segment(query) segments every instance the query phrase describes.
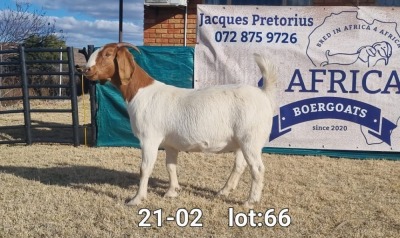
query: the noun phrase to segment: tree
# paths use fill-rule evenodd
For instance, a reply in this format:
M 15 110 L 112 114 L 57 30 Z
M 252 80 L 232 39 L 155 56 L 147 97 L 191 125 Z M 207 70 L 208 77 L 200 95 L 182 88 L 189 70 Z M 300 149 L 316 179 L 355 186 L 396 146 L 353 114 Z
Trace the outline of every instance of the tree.
M 58 38 L 56 35 L 52 34 L 52 35 L 43 36 L 33 35 L 29 36 L 22 44 L 27 48 L 67 48 L 64 40 Z M 61 57 L 59 53 L 43 52 L 31 52 L 26 54 L 26 58 L 28 61 L 37 60 L 57 60 Z M 55 72 L 60 68 L 59 64 L 48 64 L 39 63 L 27 65 L 30 72 Z M 28 77 L 28 79 L 30 84 L 35 85 L 50 84 L 54 84 L 57 80 L 55 76 L 32 75 Z M 33 87 L 34 92 L 38 95 L 43 95 L 43 93 L 50 95 L 56 95 L 56 90 L 49 88 L 45 89 L 38 87 Z M 65 53 L 63 55 L 63 59 L 67 58 Z
M 54 34 L 46 35 L 47 36 L 42 36 L 35 34 L 36 35 L 31 35 L 23 42 L 25 46 L 25 47 L 30 48 L 41 48 L 39 47 L 54 48 L 65 47 L 65 41 L 61 36 L 61 38 Z
M 65 47 L 64 37 L 62 31 L 56 34 L 55 22 L 50 19 L 43 10 L 38 10 L 32 7 L 30 3 L 17 0 L 15 4 L 15 10 L 8 7 L 4 10 L 0 10 L 0 43 L 1 49 L 8 49 L 17 47 L 20 44 L 24 44 L 26 48 L 38 48 L 40 47 L 55 48 Z M 27 56 L 27 60 L 43 60 L 58 59 L 59 55 L 56 53 L 29 53 Z M 45 65 L 33 64 L 30 69 L 34 71 L 52 71 L 58 66 L 54 65 Z M 53 80 L 51 76 L 30 76 L 29 79 L 30 83 L 40 84 L 50 80 Z M 0 85 L 14 85 L 20 79 L 13 77 L 0 77 Z M 17 61 L 19 60 L 18 56 L 11 54 L 2 54 L 0 61 Z M 18 71 L 18 65 L 5 67 L 0 65 L 0 73 L 9 71 L 11 72 L 15 70 Z M 12 90 L 0 90 L 0 98 L 6 95 L 10 95 Z M 35 93 L 42 94 L 38 90 L 34 88 Z
M 55 34 L 56 30 L 55 21 L 51 21 L 48 17 L 45 16 L 46 13 L 42 10 L 32 9 L 31 3 L 25 2 L 16 1 L 16 9 L 12 10 L 9 6 L 7 9 L 0 11 L 0 43 L 12 44 L 21 44 L 33 35 L 35 35 L 43 37 Z

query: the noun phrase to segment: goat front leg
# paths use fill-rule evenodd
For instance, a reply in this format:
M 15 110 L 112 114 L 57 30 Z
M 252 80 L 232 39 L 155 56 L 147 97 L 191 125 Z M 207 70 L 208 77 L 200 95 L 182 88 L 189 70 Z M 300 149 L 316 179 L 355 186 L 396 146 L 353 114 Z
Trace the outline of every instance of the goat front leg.
M 166 167 L 169 174 L 170 185 L 168 190 L 164 196 L 167 197 L 173 198 L 178 196 L 178 192 L 180 188 L 178 181 L 176 169 L 177 165 L 177 161 L 178 153 L 179 153 L 176 149 L 170 148 L 166 148 Z
M 155 142 L 148 142 L 150 143 L 145 143 L 141 144 L 142 152 L 142 160 L 140 172 L 140 183 L 138 191 L 134 198 L 130 200 L 127 204 L 129 206 L 134 206 L 138 205 L 144 200 L 147 198 L 148 181 L 154 167 L 155 162 L 157 157 L 158 147 L 158 145 L 154 146 Z
M 245 170 L 246 166 L 247 168 L 247 163 L 245 159 L 241 150 L 236 151 L 236 157 L 234 166 L 230 175 L 224 187 L 219 191 L 218 195 L 221 196 L 228 196 L 232 190 L 236 189 L 237 186 L 241 176 Z

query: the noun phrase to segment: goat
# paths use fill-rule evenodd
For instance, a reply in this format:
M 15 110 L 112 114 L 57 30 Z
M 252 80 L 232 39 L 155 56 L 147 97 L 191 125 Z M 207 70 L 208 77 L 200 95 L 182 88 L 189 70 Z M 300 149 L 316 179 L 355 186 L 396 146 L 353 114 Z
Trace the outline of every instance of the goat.
M 260 201 L 262 191 L 265 168 L 262 161 L 261 151 L 271 131 L 274 106 L 274 96 L 276 76 L 276 68 L 265 58 L 255 53 L 255 60 L 261 70 L 263 78 L 263 85 L 261 89 L 248 85 L 223 85 L 200 89 L 185 89 L 167 85 L 152 78 L 135 62 L 127 47 L 131 47 L 140 52 L 138 48 L 128 43 L 110 43 L 96 50 L 91 56 L 84 70 L 84 75 L 91 80 L 110 80 L 113 85 L 119 89 L 127 104 L 127 108 L 133 133 L 139 138 L 142 155 L 142 161 L 140 171 L 140 184 L 136 195 L 126 205 L 138 205 L 147 198 L 148 181 L 154 166 L 159 148 L 165 149 L 166 155 L 166 165 L 169 176 L 169 188 L 164 197 L 176 197 L 180 188 L 176 171 L 178 153 L 182 151 L 191 152 L 236 152 L 234 167 L 226 183 L 218 194 L 226 196 L 237 186 L 241 175 L 248 164 L 251 170 L 252 182 L 249 196 L 244 205 L 250 208 L 255 203 Z

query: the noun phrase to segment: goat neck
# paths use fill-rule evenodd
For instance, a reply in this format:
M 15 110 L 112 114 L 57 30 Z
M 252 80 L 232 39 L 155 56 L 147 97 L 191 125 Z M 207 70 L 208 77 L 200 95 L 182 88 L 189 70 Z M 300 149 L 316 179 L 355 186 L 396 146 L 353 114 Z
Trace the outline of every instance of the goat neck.
M 125 101 L 130 102 L 136 95 L 141 88 L 144 88 L 154 83 L 155 80 L 150 76 L 147 73 L 144 69 L 139 66 L 136 62 L 132 62 L 133 71 L 127 83 L 121 83 L 125 81 L 123 81 L 118 73 L 114 74 L 112 78 L 111 77 L 111 82 L 119 89 Z

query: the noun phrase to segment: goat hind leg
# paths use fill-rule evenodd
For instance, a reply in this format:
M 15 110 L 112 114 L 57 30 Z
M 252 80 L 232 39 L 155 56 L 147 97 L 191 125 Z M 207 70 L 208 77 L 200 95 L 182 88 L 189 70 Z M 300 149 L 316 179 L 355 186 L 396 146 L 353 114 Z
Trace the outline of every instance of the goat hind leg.
M 259 202 L 261 198 L 263 186 L 264 177 L 265 169 L 261 156 L 261 149 L 259 150 L 245 150 L 243 151 L 244 157 L 250 167 L 252 179 L 251 187 L 250 192 L 248 199 L 244 204 L 247 207 L 252 208 L 253 204 Z
M 142 152 L 142 160 L 140 172 L 140 181 L 139 188 L 135 197 L 128 202 L 127 205 L 132 206 L 138 205 L 144 200 L 147 198 L 148 181 L 154 167 L 155 162 L 157 158 L 158 146 L 154 146 L 154 142 L 152 143 L 145 143 L 141 144 Z
M 238 150 L 236 153 L 235 164 L 229 177 L 224 187 L 219 191 L 218 195 L 227 196 L 228 196 L 230 192 L 236 188 L 240 179 L 240 178 L 244 171 L 247 166 L 247 163 L 245 159 L 241 150 Z
M 172 197 L 176 197 L 178 196 L 178 192 L 180 188 L 178 181 L 177 174 L 176 170 L 177 162 L 178 151 L 174 149 L 170 148 L 166 148 L 166 164 L 167 170 L 169 174 L 170 185 L 168 190 L 164 196 L 172 198 Z

